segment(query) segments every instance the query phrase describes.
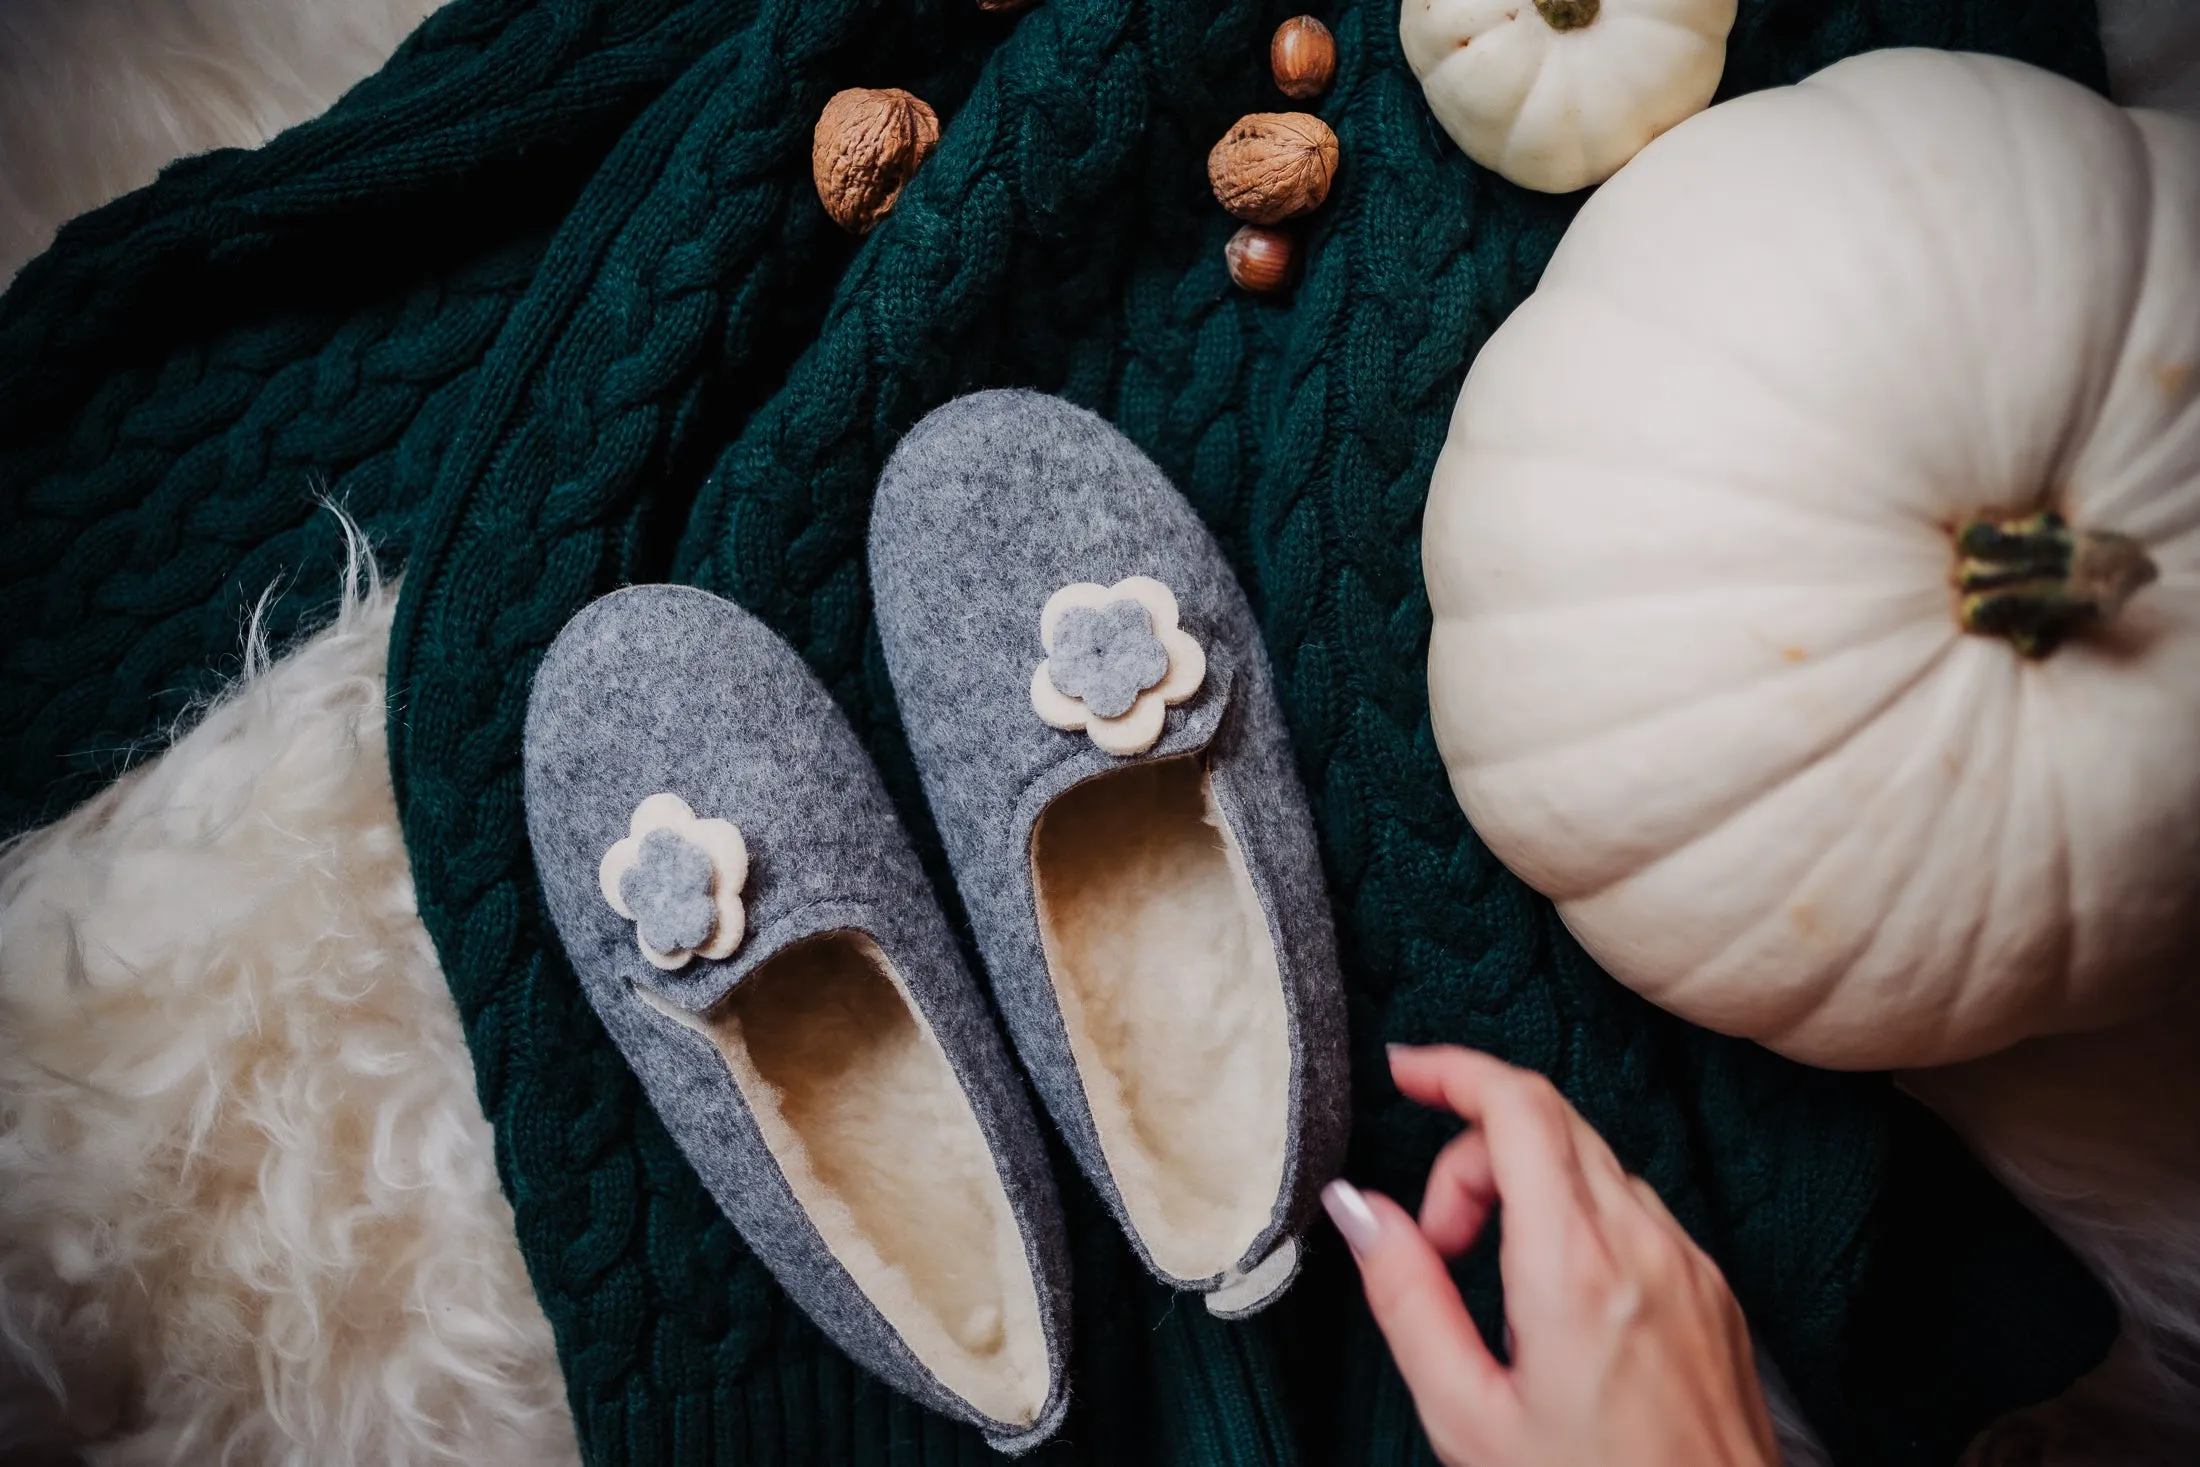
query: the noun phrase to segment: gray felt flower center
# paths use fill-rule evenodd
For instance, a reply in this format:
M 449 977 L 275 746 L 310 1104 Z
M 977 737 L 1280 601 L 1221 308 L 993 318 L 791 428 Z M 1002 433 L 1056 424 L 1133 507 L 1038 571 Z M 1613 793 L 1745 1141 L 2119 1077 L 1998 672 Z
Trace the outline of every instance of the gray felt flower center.
M 709 854 L 670 830 L 658 827 L 643 835 L 635 864 L 618 879 L 620 896 L 634 913 L 640 940 L 657 953 L 685 952 L 705 946 L 716 927 L 717 910 L 714 895 L 714 868 Z
M 1117 719 L 1130 711 L 1141 693 L 1163 680 L 1169 672 L 1169 653 L 1154 629 L 1151 612 L 1137 600 L 1123 597 L 1099 607 L 1077 606 L 1062 612 L 1047 662 L 1049 679 L 1060 693 L 1080 699 L 1094 716 Z

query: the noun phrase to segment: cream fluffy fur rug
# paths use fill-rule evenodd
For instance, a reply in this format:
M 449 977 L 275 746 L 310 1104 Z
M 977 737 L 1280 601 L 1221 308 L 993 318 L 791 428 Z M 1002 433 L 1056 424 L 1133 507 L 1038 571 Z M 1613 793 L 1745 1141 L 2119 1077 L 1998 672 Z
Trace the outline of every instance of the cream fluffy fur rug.
M 444 0 L 0 0 L 0 286 L 46 245 L 63 221 L 148 182 L 175 158 L 226 146 L 256 146 L 284 128 L 317 115 L 354 83 L 378 69 L 401 40 Z
M 363 583 L 331 626 L 273 667 L 248 643 L 245 679 L 162 757 L 0 859 L 0 1460 L 146 1464 L 545 1464 L 578 1459 L 550 1334 L 522 1268 L 455 1010 L 417 914 L 386 767 L 383 670 L 394 593 Z
M 2172 1011 L 2113 1030 L 2035 1040 L 1978 1061 L 1904 1076 L 1905 1085 L 1941 1112 L 2012 1189 L 2055 1227 L 2108 1284 L 2125 1314 L 2125 1333 L 2107 1363 L 2061 1400 L 2008 1421 L 1973 1453 L 1974 1467 L 2189 1467 L 2200 1460 L 2200 993 Z

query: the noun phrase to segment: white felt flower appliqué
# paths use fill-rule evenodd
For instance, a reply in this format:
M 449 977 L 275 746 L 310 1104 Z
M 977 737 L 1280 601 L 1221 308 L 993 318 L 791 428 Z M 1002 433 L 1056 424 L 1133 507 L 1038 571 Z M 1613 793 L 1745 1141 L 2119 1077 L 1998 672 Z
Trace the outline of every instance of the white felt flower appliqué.
M 1087 732 L 1098 747 L 1115 756 L 1130 756 L 1150 750 L 1162 733 L 1167 707 L 1188 700 L 1203 684 L 1207 659 L 1197 640 L 1179 628 L 1179 607 L 1169 587 L 1152 577 L 1134 576 L 1107 587 L 1085 582 L 1066 585 L 1051 596 L 1042 612 L 1040 635 L 1048 656 L 1036 667 L 1031 684 L 1032 704 L 1041 718 L 1056 729 Z
M 722 819 L 701 819 L 676 795 L 661 792 L 642 801 L 630 819 L 629 835 L 608 848 L 599 866 L 600 888 L 607 902 L 622 917 L 635 922 L 639 950 L 656 968 L 676 971 L 696 956 L 715 960 L 731 956 L 745 932 L 745 913 L 740 894 L 746 880 L 748 864 L 745 842 L 736 826 Z

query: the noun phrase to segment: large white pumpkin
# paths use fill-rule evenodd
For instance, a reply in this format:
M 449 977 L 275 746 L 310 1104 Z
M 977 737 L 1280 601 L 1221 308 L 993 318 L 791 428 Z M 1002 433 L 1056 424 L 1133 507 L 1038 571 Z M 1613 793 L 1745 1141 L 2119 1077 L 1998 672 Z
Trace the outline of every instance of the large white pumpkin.
M 1429 672 L 1435 731 L 1461 805 L 1496 855 L 1557 903 L 1566 923 L 1614 976 L 1674 1012 L 1818 1065 L 1871 1067 L 1952 1062 L 2039 1033 L 2098 1026 L 2141 1012 L 2196 969 L 2200 915 L 2200 128 L 2163 115 L 2122 111 L 2077 85 L 2006 59 L 1887 50 L 1701 113 L 1654 142 L 1586 204 L 1539 284 L 1474 362 L 1430 488 L 1423 556 L 1434 620 Z

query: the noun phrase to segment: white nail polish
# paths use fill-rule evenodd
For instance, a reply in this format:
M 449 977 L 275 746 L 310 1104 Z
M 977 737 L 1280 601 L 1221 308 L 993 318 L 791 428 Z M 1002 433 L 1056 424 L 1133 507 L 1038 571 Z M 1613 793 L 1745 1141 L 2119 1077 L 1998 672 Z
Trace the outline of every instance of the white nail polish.
M 1376 1243 L 1381 1231 L 1380 1220 L 1359 1191 L 1340 1177 L 1328 1184 L 1322 1192 L 1323 1206 L 1339 1232 L 1355 1254 L 1363 1254 Z

